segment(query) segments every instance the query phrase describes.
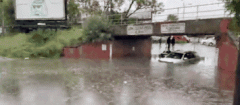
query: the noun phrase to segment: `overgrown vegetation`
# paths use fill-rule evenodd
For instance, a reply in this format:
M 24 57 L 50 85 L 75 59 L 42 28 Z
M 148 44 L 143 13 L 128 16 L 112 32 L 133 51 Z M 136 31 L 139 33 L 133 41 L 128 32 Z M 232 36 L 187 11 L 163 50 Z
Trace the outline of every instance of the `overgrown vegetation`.
M 1 10 L 0 15 L 0 25 L 2 25 L 2 19 L 4 19 L 4 23 L 6 27 L 7 26 L 9 31 L 13 32 L 14 31 L 11 26 L 14 25 L 15 20 L 14 5 L 14 0 L 3 0 L 3 2 L 0 2 L 0 12 Z M 4 11 L 4 13 L 2 16 L 2 11 Z
M 176 43 L 189 43 L 186 41 L 176 41 Z
M 226 10 L 230 12 L 230 14 L 234 14 L 234 17 L 230 23 L 229 30 L 233 31 L 237 37 L 239 35 L 235 33 L 239 33 L 240 31 L 240 1 L 238 0 L 223 0 L 221 1 L 225 2 L 225 8 L 228 9 Z
M 166 21 L 177 21 L 178 20 L 178 16 L 173 14 L 169 14 Z
M 228 28 L 229 28 L 230 31 L 234 32 L 234 34 L 237 38 L 240 32 L 240 28 L 237 23 L 237 19 L 234 17 L 231 21 Z
M 92 16 L 87 20 L 86 21 L 83 25 L 83 34 L 87 37 L 83 37 L 83 39 L 81 39 L 85 42 L 91 42 L 107 40 L 111 40 L 111 33 L 112 33 L 110 28 L 111 24 L 111 22 L 105 17 L 107 16 L 98 16 L 94 15 Z
M 240 1 L 238 0 L 223 0 L 225 3 L 225 7 L 229 12 L 230 10 L 230 14 L 234 14 L 235 19 L 237 20 L 235 21 L 238 26 L 240 26 Z
M 101 16 L 93 16 L 88 19 L 84 25 L 84 28 L 82 29 L 75 27 L 71 29 L 67 30 L 61 30 L 56 32 L 55 30 L 42 30 L 40 29 L 27 34 L 23 33 L 15 34 L 17 35 L 11 36 L 1 37 L 0 40 L 0 56 L 8 57 L 13 58 L 23 58 L 28 57 L 33 58 L 42 57 L 55 58 L 59 58 L 61 54 L 64 47 L 67 46 L 74 46 L 81 43 L 85 43 L 99 41 L 107 40 L 111 39 L 111 32 L 109 28 L 110 24 L 110 22 L 105 18 Z

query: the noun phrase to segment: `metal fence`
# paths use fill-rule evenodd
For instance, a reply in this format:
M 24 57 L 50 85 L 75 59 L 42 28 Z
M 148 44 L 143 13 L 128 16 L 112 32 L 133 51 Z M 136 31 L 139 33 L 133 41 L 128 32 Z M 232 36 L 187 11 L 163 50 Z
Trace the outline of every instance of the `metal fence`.
M 113 21 L 114 24 L 123 24 L 121 25 L 128 24 L 137 24 L 144 23 L 161 22 L 168 21 L 167 18 L 170 14 L 174 15 L 179 19 L 176 21 L 192 20 L 201 19 L 220 18 L 229 18 L 234 16 L 229 14 L 231 13 L 227 11 L 224 6 L 225 4 L 224 2 L 220 2 L 218 3 L 204 4 L 200 5 L 188 6 L 172 8 L 163 9 L 163 11 L 157 10 L 158 11 L 148 10 L 134 13 L 135 16 L 128 18 L 124 18 L 124 15 L 122 14 L 118 14 L 108 15 L 108 18 Z

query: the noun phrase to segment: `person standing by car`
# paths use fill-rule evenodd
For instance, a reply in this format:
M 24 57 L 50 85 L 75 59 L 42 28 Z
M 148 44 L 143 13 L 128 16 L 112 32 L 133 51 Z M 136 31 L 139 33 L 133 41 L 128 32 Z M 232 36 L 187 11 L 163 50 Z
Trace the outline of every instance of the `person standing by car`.
M 159 50 L 161 47 L 162 39 L 161 38 L 158 40 L 159 44 Z
M 175 39 L 172 35 L 171 38 L 172 50 L 174 50 L 175 40 Z
M 169 52 L 170 50 L 171 39 L 170 35 L 167 40 L 167 44 L 168 50 Z

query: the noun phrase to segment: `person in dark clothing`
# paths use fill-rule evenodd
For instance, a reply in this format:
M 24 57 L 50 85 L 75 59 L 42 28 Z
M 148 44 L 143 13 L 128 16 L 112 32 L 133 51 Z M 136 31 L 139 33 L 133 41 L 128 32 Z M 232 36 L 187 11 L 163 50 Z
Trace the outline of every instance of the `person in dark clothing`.
M 157 41 L 159 41 L 159 49 L 161 47 L 162 39 L 161 38 Z
M 168 50 L 169 52 L 170 50 L 171 39 L 170 35 L 167 40 L 167 44 Z
M 174 50 L 175 40 L 175 39 L 172 35 L 171 38 L 172 50 Z

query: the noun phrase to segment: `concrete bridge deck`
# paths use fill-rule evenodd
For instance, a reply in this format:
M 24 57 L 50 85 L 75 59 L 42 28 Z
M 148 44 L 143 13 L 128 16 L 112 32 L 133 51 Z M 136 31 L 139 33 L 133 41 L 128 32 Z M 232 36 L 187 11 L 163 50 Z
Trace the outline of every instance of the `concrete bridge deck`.
M 183 21 L 169 22 L 165 22 L 147 23 L 143 24 L 125 25 L 117 25 L 113 26 L 114 33 L 113 36 L 158 36 L 177 35 L 214 35 L 223 33 L 221 27 L 227 24 L 231 18 L 213 18 L 215 19 L 211 19 L 191 20 Z

